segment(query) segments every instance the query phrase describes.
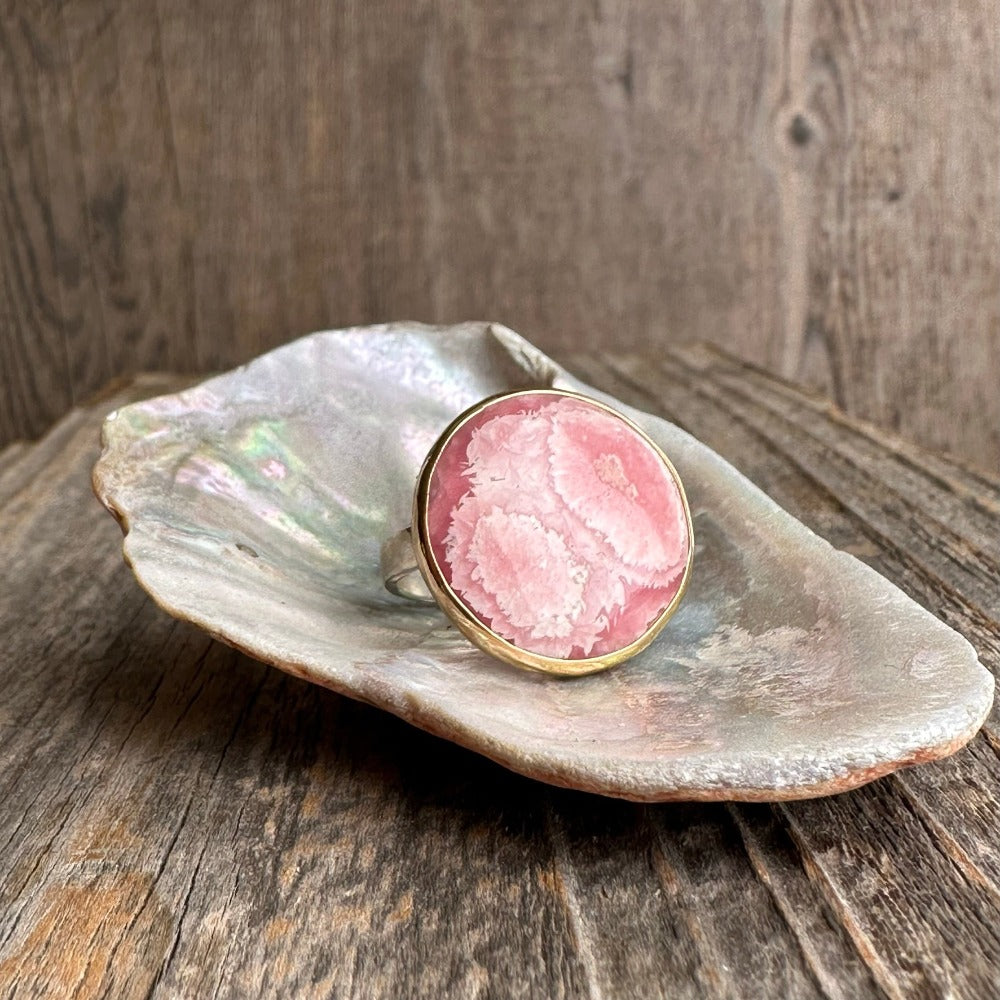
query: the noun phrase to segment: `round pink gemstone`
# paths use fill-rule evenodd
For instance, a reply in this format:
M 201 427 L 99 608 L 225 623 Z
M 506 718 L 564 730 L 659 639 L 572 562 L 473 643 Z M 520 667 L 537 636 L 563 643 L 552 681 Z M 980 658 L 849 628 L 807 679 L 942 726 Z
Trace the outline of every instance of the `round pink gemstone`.
M 448 440 L 430 475 L 427 512 L 430 547 L 442 575 L 467 608 L 486 626 L 521 649 L 563 660 L 595 657 L 624 648 L 643 635 L 668 606 L 681 585 L 689 547 L 687 519 L 679 486 L 655 449 L 624 420 L 586 399 L 541 391 L 498 399 L 471 418 Z

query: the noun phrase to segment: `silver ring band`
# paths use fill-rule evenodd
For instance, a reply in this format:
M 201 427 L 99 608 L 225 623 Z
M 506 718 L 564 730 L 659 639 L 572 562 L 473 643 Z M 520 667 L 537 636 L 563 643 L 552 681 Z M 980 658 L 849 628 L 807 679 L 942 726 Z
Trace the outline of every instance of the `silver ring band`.
M 408 527 L 393 536 L 383 544 L 381 551 L 380 566 L 386 589 L 397 596 L 421 603 L 436 604 L 417 566 L 414 552 L 411 529 Z

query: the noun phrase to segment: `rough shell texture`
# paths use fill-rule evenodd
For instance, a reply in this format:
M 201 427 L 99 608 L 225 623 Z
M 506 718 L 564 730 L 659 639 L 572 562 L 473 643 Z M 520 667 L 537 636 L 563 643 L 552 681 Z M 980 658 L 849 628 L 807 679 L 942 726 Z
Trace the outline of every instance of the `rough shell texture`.
M 637 800 L 795 798 L 846 790 L 898 767 L 952 753 L 974 734 L 990 708 L 994 683 L 968 643 L 864 564 L 834 549 L 771 501 L 715 453 L 673 425 L 617 403 L 579 383 L 516 334 L 499 326 L 477 323 L 445 328 L 405 324 L 313 334 L 190 390 L 124 408 L 107 417 L 104 451 L 94 473 L 95 491 L 126 529 L 125 554 L 140 582 L 164 609 L 281 668 L 378 706 L 540 780 Z M 696 555 L 688 595 L 664 632 L 640 656 L 609 672 L 570 681 L 531 673 L 492 660 L 464 640 L 437 609 L 410 605 L 384 591 L 378 568 L 380 543 L 409 521 L 413 484 L 423 457 L 450 419 L 480 398 L 497 392 L 550 385 L 582 391 L 614 404 L 639 423 L 673 460 L 684 482 L 694 517 Z

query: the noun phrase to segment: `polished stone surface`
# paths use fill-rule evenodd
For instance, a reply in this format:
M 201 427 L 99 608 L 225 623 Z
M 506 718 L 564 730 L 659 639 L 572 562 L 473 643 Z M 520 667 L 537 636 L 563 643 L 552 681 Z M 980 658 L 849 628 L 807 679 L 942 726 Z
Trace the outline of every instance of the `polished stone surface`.
M 379 706 L 539 780 L 635 799 L 783 799 L 840 791 L 911 763 L 934 759 L 956 750 L 978 730 L 992 703 L 993 681 L 968 642 L 859 560 L 836 550 L 779 507 L 718 455 L 674 425 L 608 400 L 637 423 L 670 456 L 685 485 L 693 516 L 696 551 L 689 590 L 666 630 L 639 656 L 606 673 L 568 680 L 524 671 L 496 661 L 470 644 L 437 608 L 415 606 L 386 593 L 379 569 L 380 544 L 410 521 L 413 485 L 424 457 L 447 424 L 474 403 L 497 392 L 554 386 L 607 398 L 583 385 L 513 332 L 484 322 L 439 329 L 410 323 L 314 334 L 188 391 L 125 407 L 108 417 L 94 483 L 99 495 L 126 527 L 125 552 L 139 581 L 166 610 L 282 669 Z
M 680 490 L 669 468 L 651 445 L 622 419 L 588 400 L 542 392 L 497 399 L 464 423 L 448 441 L 431 471 L 427 515 L 432 552 L 446 582 L 481 622 L 521 649 L 564 660 L 597 657 L 623 649 L 643 636 L 667 608 L 681 585 L 689 547 L 688 526 Z

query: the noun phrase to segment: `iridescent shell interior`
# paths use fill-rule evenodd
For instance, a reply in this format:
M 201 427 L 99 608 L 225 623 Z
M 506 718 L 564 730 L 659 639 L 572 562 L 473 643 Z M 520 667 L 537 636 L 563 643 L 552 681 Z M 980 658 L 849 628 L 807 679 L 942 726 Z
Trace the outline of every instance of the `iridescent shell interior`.
M 276 666 L 378 706 L 540 780 L 637 800 L 794 798 L 845 790 L 903 765 L 952 753 L 975 733 L 992 705 L 993 682 L 969 643 L 860 561 L 833 548 L 776 505 L 715 453 L 667 421 L 631 409 L 578 381 L 512 331 L 489 323 L 448 327 L 399 324 L 312 334 L 185 392 L 124 407 L 106 418 L 103 454 L 94 471 L 95 490 L 126 530 L 124 552 L 139 581 L 164 609 Z M 635 420 L 668 455 L 682 477 L 691 506 L 697 546 L 688 594 L 666 629 L 642 654 L 607 673 L 567 680 L 523 671 L 490 658 L 466 641 L 439 610 L 409 603 L 386 592 L 379 574 L 380 544 L 409 522 L 414 482 L 423 458 L 444 427 L 472 403 L 497 392 L 547 386 L 574 389 L 610 403 Z

